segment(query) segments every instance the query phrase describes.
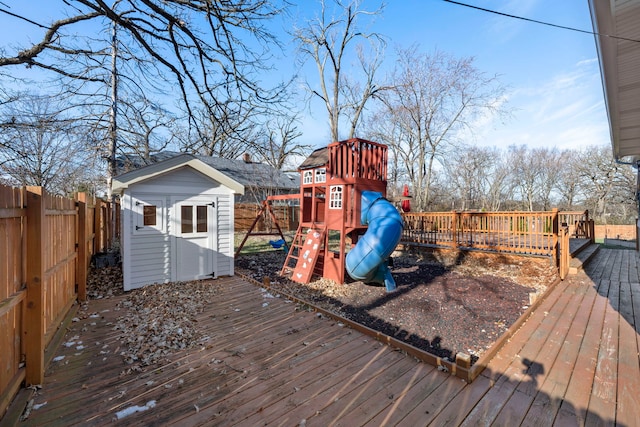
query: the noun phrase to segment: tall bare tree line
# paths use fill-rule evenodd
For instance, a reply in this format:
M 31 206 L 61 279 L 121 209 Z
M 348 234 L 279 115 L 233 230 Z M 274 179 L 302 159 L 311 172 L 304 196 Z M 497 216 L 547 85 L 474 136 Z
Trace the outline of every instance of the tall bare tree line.
M 475 130 L 488 118 L 509 118 L 506 90 L 497 77 L 478 70 L 474 58 L 458 58 L 441 51 L 426 51 L 423 46 L 396 47 L 392 54 L 385 51 L 388 40 L 375 30 L 375 21 L 385 10 L 359 0 L 318 0 L 316 15 L 294 25 L 289 40 L 277 39 L 269 26 L 286 12 L 287 2 L 228 0 L 221 1 L 141 0 L 66 0 L 61 19 L 48 23 L 29 22 L 41 30 L 41 41 L 16 49 L 7 45 L 0 47 L 0 180 L 18 184 L 46 184 L 55 192 L 69 192 L 81 187 L 100 188 L 95 182 L 104 169 L 88 175 L 88 167 L 113 156 L 108 145 L 112 111 L 118 114 L 114 139 L 118 153 L 149 159 L 152 153 L 170 148 L 204 155 L 235 158 L 248 151 L 254 158 L 282 170 L 310 152 L 300 123 L 304 112 L 293 85 L 277 84 L 264 88 L 263 77 L 274 71 L 271 59 L 287 41 L 297 44 L 300 73 L 309 63 L 314 70 L 291 78 L 307 90 L 308 109 L 318 107 L 327 118 L 328 142 L 357 136 L 388 144 L 390 155 L 389 181 L 391 194 L 409 184 L 415 210 L 533 210 L 589 208 L 600 221 L 621 221 L 634 217 L 634 173 L 630 167 L 614 163 L 607 146 L 565 151 L 549 148 L 529 148 L 516 143 L 507 149 L 486 148 L 473 143 Z M 63 160 L 31 161 L 48 155 L 72 157 L 80 167 L 44 168 L 45 163 L 65 164 Z M 34 70 L 46 73 L 46 80 L 36 80 Z M 117 81 L 117 104 L 111 99 Z M 110 38 L 115 27 L 119 38 Z
M 454 210 L 497 211 L 501 210 L 534 211 L 550 210 L 554 208 L 577 211 L 588 209 L 591 217 L 599 223 L 618 224 L 632 223 L 637 216 L 635 187 L 636 171 L 628 165 L 618 163 L 612 158 L 610 148 L 605 145 L 563 150 L 552 148 L 529 148 L 525 146 L 512 146 L 506 149 L 473 145 L 461 145 L 439 165 L 430 184 L 431 202 L 426 206 L 411 206 L 418 211 L 445 211 Z M 397 196 L 405 183 L 411 185 L 410 181 L 401 179 L 391 183 L 391 187 Z M 411 187 L 413 196 L 421 191 L 418 187 Z

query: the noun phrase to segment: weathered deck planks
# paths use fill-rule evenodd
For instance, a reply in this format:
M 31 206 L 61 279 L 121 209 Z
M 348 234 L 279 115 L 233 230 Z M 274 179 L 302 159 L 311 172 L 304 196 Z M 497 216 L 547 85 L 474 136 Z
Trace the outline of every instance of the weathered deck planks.
M 66 359 L 50 364 L 43 387 L 34 398 L 39 407 L 20 426 L 51 425 L 273 425 L 342 426 L 419 425 L 568 425 L 601 424 L 636 425 L 640 419 L 640 368 L 639 355 L 640 284 L 638 255 L 635 251 L 602 249 L 583 273 L 565 280 L 552 289 L 531 316 L 506 343 L 471 385 L 328 319 L 279 298 L 267 299 L 260 289 L 239 278 L 223 278 L 213 284 L 220 287 L 220 295 L 197 320 L 210 337 L 200 348 L 175 354 L 167 364 L 141 373 L 123 373 L 127 368 L 118 355 L 120 345 L 112 324 L 120 313 L 114 310 L 116 299 L 91 302 L 98 316 L 74 323 L 65 341 L 82 341 L 85 349 L 62 346 L 57 353 Z M 114 420 L 118 411 L 155 401 L 155 407 Z

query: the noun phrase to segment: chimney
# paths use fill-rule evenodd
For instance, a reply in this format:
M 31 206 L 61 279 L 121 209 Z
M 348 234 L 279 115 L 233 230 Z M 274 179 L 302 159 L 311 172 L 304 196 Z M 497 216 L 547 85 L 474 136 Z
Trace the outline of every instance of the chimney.
M 246 163 L 252 163 L 251 161 L 251 157 L 249 153 L 247 152 L 246 151 L 243 155 L 243 161 Z

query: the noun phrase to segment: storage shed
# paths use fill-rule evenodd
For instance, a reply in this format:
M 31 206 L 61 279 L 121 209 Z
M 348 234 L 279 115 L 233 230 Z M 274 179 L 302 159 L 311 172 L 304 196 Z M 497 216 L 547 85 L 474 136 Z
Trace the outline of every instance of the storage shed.
M 210 278 L 234 274 L 234 196 L 244 194 L 244 185 L 190 154 L 182 154 L 117 176 L 112 182 L 112 192 L 121 196 L 121 225 L 124 290 L 129 290 L 150 284 Z

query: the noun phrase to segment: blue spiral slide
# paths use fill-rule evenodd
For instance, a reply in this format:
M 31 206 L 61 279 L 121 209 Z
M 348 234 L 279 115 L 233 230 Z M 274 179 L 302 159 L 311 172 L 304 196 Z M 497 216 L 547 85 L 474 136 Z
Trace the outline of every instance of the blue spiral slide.
M 363 191 L 361 198 L 361 223 L 369 226 L 364 235 L 359 238 L 356 245 L 347 253 L 345 262 L 347 273 L 355 280 L 359 280 L 368 283 L 375 283 L 384 284 L 387 292 L 392 292 L 397 288 L 387 264 L 388 259 L 400 240 L 403 227 L 403 220 L 396 208 L 378 192 L 370 191 Z

